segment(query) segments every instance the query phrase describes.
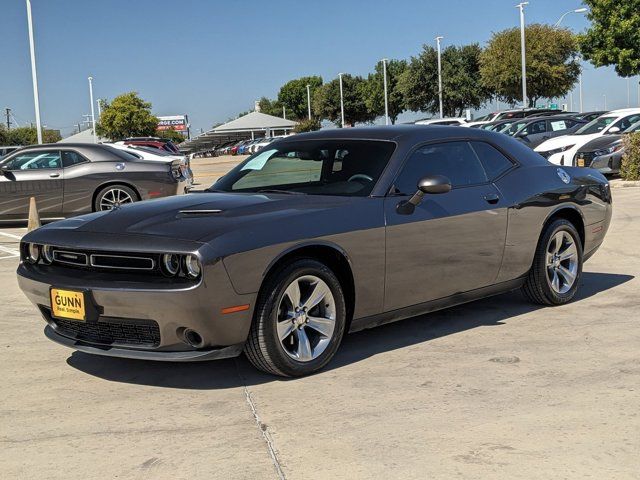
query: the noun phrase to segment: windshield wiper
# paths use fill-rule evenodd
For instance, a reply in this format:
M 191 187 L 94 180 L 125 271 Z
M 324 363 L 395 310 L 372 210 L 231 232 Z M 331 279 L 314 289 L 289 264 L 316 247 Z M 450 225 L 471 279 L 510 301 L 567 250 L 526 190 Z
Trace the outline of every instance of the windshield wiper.
M 258 193 L 277 193 L 281 194 L 300 195 L 306 195 L 306 193 L 302 192 L 293 191 L 276 189 L 262 189 L 255 192 Z

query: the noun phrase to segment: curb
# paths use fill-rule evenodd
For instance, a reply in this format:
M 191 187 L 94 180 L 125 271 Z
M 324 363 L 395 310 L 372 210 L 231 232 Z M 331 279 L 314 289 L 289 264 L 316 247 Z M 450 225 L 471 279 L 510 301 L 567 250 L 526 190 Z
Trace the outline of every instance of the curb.
M 625 181 L 620 180 L 616 181 L 611 181 L 610 184 L 610 188 L 627 188 L 640 187 L 640 181 Z

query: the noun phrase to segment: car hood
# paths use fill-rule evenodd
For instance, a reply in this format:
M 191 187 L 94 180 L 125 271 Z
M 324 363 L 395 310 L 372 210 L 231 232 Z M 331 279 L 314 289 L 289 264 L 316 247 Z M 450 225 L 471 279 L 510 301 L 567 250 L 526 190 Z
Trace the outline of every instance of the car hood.
M 581 147 L 578 151 L 583 152 L 589 152 L 611 147 L 612 146 L 618 144 L 622 141 L 622 135 L 606 135 L 594 139 L 590 141 Z
M 582 145 L 593 139 L 601 136 L 601 134 L 597 133 L 596 134 L 586 135 L 566 135 L 549 139 L 537 146 L 534 150 L 540 152 L 549 151 L 571 145 Z
M 203 242 L 245 226 L 250 225 L 252 231 L 257 232 L 265 222 L 277 226 L 279 220 L 289 219 L 299 215 L 308 216 L 310 213 L 342 207 L 350 201 L 364 200 L 363 198 L 274 194 L 208 193 L 193 193 L 187 195 L 183 195 L 125 205 L 118 209 L 90 214 L 53 223 L 42 229 L 52 228 L 104 234 L 117 234 L 148 235 Z

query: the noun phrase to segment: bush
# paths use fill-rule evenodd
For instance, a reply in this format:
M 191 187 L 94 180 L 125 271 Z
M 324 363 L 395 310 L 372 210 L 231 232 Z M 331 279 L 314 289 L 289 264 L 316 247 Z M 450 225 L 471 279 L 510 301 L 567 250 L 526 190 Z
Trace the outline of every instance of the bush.
M 626 135 L 624 139 L 624 154 L 622 160 L 620 175 L 625 180 L 635 181 L 640 180 L 640 132 Z

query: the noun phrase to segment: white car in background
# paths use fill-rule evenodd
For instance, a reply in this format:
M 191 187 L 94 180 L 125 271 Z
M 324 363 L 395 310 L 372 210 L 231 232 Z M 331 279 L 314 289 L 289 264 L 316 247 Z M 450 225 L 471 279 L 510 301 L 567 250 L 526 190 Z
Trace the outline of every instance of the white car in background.
M 193 174 L 190 168 L 190 163 L 188 157 L 184 155 L 174 155 L 162 150 L 149 147 L 124 144 L 123 142 L 117 142 L 113 143 L 106 143 L 104 144 L 125 152 L 138 159 L 147 161 L 166 162 L 164 163 L 180 160 L 182 168 L 183 169 L 188 180 L 188 189 L 193 185 Z
M 255 153 L 268 145 L 272 142 L 276 140 L 285 137 L 283 136 L 275 136 L 273 137 L 267 137 L 256 143 L 251 146 L 250 154 L 251 152 L 251 154 Z
M 534 150 L 539 153 L 552 163 L 559 165 L 563 165 L 574 166 L 576 153 L 583 146 L 590 141 L 601 136 L 609 134 L 618 134 L 640 120 L 640 108 L 631 108 L 627 109 L 614 110 L 595 119 L 585 125 L 572 134 L 553 138 L 546 141 L 537 146 Z
M 467 123 L 466 119 L 461 117 L 451 117 L 449 118 L 435 118 L 419 120 L 413 123 L 417 125 L 436 125 L 457 126 L 461 126 Z

